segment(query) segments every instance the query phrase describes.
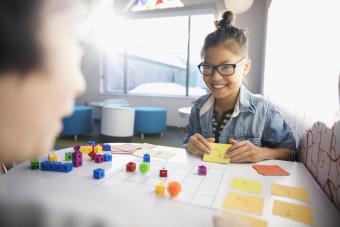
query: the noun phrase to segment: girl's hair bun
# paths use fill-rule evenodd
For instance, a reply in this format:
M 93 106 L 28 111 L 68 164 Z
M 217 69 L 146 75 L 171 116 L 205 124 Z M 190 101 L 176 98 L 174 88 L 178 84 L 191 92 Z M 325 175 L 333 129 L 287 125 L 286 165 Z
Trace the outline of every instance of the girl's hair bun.
M 234 13 L 231 11 L 225 11 L 222 16 L 222 19 L 218 21 L 215 22 L 215 25 L 217 29 L 221 29 L 220 28 L 233 26 L 235 18 Z

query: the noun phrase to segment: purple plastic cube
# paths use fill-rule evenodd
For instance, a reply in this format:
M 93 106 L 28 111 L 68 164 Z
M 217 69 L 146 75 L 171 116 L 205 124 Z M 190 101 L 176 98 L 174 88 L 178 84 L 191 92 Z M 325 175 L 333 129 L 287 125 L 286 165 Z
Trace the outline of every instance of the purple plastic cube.
M 98 154 L 96 157 L 95 161 L 96 163 L 100 163 L 104 162 L 104 156 L 102 154 Z
M 79 151 L 80 149 L 80 145 L 76 144 L 78 145 L 76 145 L 73 147 L 74 151 Z
M 72 153 L 72 162 L 74 167 L 77 167 L 82 166 L 82 153 L 80 151 L 76 151 Z
M 205 165 L 199 165 L 198 168 L 198 175 L 206 175 L 207 173 L 207 169 Z

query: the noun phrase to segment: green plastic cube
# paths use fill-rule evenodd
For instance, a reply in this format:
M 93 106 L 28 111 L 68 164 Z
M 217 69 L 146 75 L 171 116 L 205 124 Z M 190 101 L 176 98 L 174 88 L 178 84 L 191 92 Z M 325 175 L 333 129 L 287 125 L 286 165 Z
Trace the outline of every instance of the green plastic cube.
M 31 160 L 31 169 L 34 170 L 39 169 L 39 161 L 37 160 Z
M 72 161 L 72 152 L 65 152 L 65 161 Z
M 147 163 L 142 163 L 139 165 L 139 169 L 142 174 L 146 174 L 149 170 L 150 169 L 150 165 Z

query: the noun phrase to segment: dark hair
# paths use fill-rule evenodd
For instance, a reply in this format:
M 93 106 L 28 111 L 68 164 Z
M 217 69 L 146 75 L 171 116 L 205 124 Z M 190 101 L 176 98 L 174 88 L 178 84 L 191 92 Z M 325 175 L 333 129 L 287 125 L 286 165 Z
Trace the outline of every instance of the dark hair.
M 222 44 L 230 51 L 238 55 L 247 56 L 248 54 L 248 38 L 245 31 L 234 26 L 233 26 L 235 18 L 234 14 L 230 11 L 225 11 L 222 16 L 222 19 L 218 21 L 215 21 L 216 30 L 207 35 L 205 39 L 203 49 L 202 47 L 201 55 L 202 59 L 204 59 L 208 48 L 216 46 Z
M 40 24 L 41 10 L 43 6 L 43 0 L 1 0 L 0 3 L 0 74 L 9 71 L 13 71 L 21 73 L 25 73 L 38 67 L 41 63 L 42 57 L 37 35 Z

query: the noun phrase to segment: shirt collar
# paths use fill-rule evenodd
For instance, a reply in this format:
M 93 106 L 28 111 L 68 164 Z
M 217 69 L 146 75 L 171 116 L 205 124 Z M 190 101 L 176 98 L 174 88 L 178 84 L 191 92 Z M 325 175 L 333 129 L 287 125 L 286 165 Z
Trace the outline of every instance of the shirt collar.
M 250 91 L 242 84 L 241 84 L 238 98 L 234 108 L 234 113 L 233 111 L 232 117 L 234 117 L 238 116 L 240 112 L 249 112 L 254 113 L 256 112 L 256 108 L 253 102 L 253 97 Z M 215 98 L 213 94 L 210 94 L 209 98 L 207 99 L 201 107 L 199 113 L 200 116 L 202 116 L 212 108 L 214 104 Z

